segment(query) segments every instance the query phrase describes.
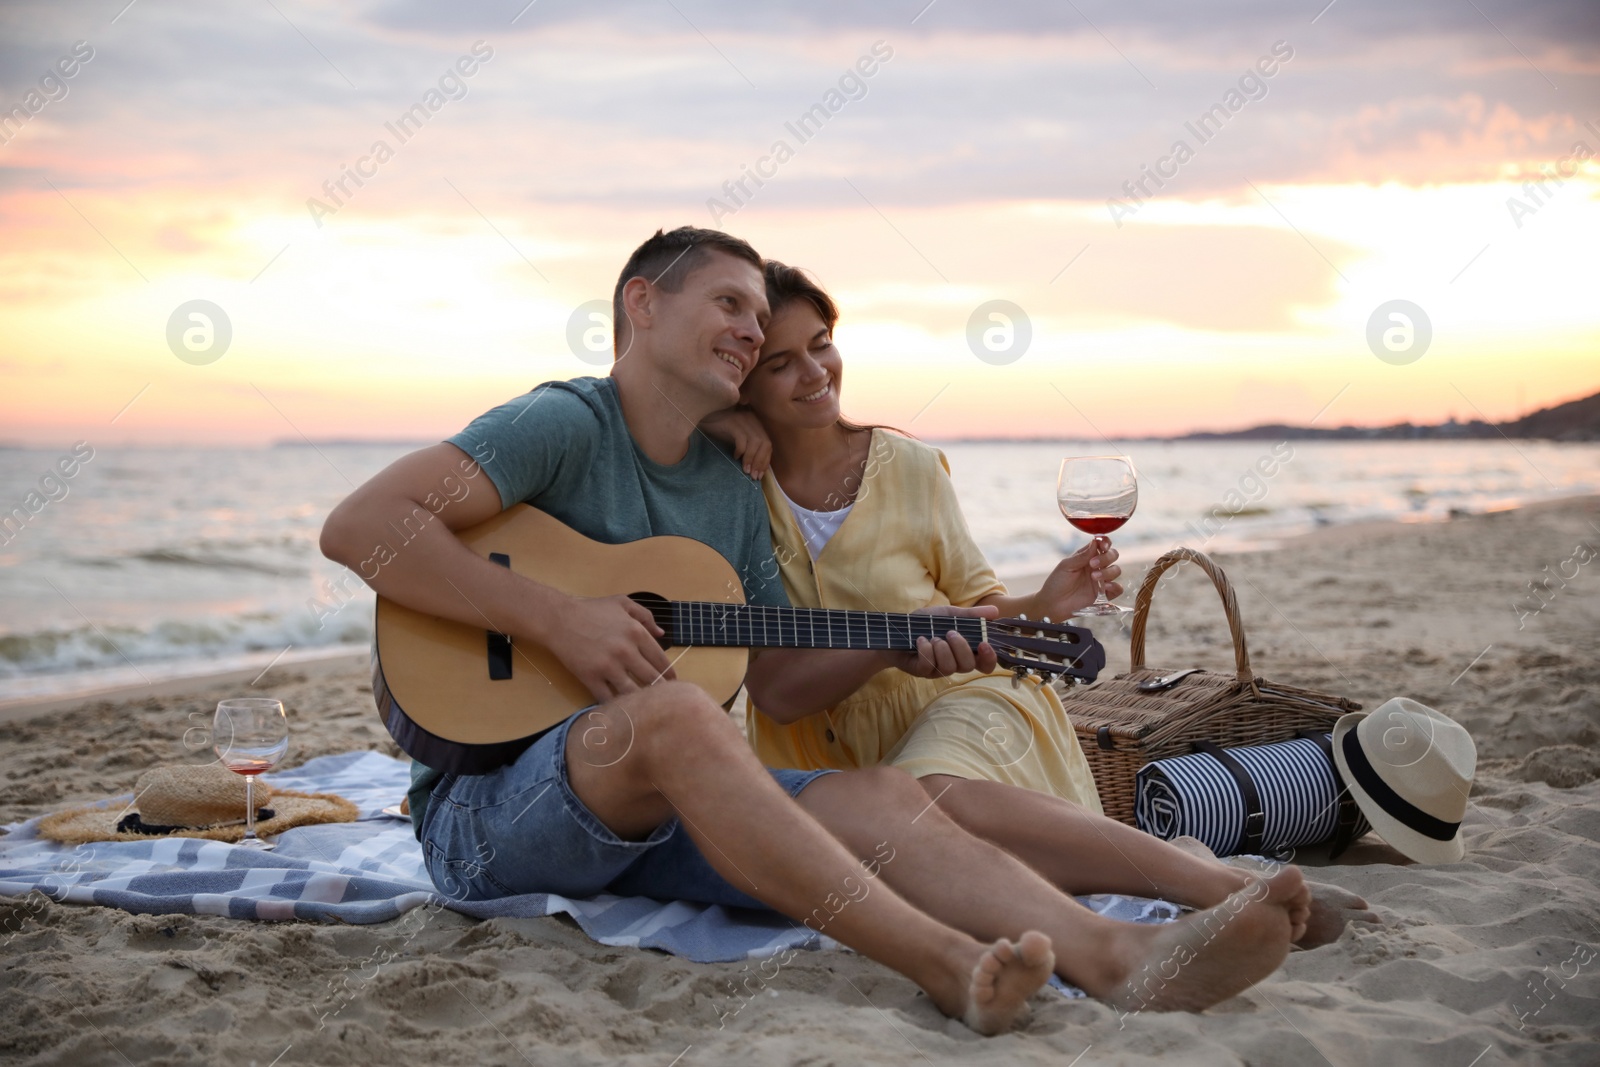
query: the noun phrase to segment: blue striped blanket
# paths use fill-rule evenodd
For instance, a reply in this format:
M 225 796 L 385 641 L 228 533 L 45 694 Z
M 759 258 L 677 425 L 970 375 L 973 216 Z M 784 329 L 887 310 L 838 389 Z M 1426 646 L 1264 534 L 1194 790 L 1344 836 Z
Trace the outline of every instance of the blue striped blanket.
M 384 815 L 381 808 L 397 803 L 409 786 L 409 763 L 368 750 L 320 757 L 267 779 L 276 788 L 343 795 L 361 810 L 358 822 L 301 826 L 279 836 L 273 852 L 251 852 L 226 843 L 185 837 L 66 846 L 38 836 L 38 819 L 13 825 L 0 841 L 0 896 L 22 896 L 37 889 L 58 901 L 109 906 L 137 913 L 217 915 L 241 919 L 338 921 L 359 924 L 384 922 L 423 905 L 442 906 L 473 917 L 570 915 L 592 939 L 610 946 L 657 948 L 701 963 L 766 957 L 789 948 L 837 948 L 839 944 L 773 912 L 610 896 L 579 900 L 537 893 L 488 901 L 461 901 L 436 892 L 424 870 L 422 853 L 409 822 Z M 1078 898 L 1099 913 L 1134 921 L 1163 922 L 1176 917 L 1180 909 L 1167 903 L 1129 897 L 1099 896 Z M 122 808 L 133 799 L 126 795 L 103 803 Z

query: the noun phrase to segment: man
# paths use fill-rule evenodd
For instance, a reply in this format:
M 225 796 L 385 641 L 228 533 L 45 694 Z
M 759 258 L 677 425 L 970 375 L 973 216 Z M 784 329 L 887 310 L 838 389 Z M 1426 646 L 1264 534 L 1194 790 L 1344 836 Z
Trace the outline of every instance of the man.
M 597 703 L 539 736 L 514 762 L 486 775 L 457 777 L 414 766 L 410 807 L 431 877 L 443 889 L 478 898 L 543 891 L 585 897 L 604 891 L 774 909 L 792 918 L 825 922 L 828 934 L 917 981 L 941 1010 L 986 1034 L 1007 1029 L 1052 970 L 1112 1004 L 1198 1009 L 1230 996 L 1274 970 L 1305 926 L 1309 900 L 1298 871 L 1290 867 L 1189 921 L 1158 928 L 1111 922 L 1089 912 L 1009 854 L 964 832 L 933 806 L 913 779 L 891 768 L 811 773 L 763 768 L 725 712 L 697 687 L 675 681 L 648 612 L 624 597 L 577 599 L 509 572 L 471 551 L 453 535 L 525 500 L 596 540 L 618 543 L 666 533 L 694 537 L 720 550 L 740 573 L 751 603 L 783 605 L 761 494 L 728 455 L 695 430 L 700 419 L 732 404 L 757 357 L 767 313 L 760 258 L 747 243 L 719 232 L 685 227 L 646 240 L 623 267 L 613 296 L 620 351 L 609 378 L 548 383 L 480 417 L 450 440 L 404 457 L 358 489 L 332 512 L 321 535 L 324 554 L 353 568 L 389 537 L 386 524 L 414 517 L 443 481 L 479 463 L 497 492 L 471 490 L 384 561 L 368 584 L 401 605 L 545 646 L 587 687 Z M 994 666 L 993 650 L 942 640 L 898 656 L 856 651 L 762 650 L 752 655 L 746 685 L 762 707 L 812 710 L 828 707 L 886 666 L 939 675 Z

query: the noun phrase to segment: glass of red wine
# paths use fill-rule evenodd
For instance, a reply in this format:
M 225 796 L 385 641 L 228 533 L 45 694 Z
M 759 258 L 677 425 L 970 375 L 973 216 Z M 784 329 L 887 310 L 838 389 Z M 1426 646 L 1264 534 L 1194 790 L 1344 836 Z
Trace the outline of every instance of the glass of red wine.
M 1104 536 L 1120 528 L 1134 513 L 1137 502 L 1137 477 L 1132 460 L 1125 456 L 1093 456 L 1089 457 L 1070 457 L 1062 461 L 1057 486 L 1058 505 L 1070 524 L 1104 543 Z M 1102 581 L 1096 601 L 1074 612 L 1073 617 L 1119 617 L 1131 614 L 1130 610 L 1107 601 Z
M 221 762 L 231 770 L 246 778 L 246 833 L 238 847 L 269 851 L 275 845 L 257 837 L 255 831 L 256 807 L 253 788 L 255 777 L 276 765 L 287 752 L 288 730 L 282 702 L 269 698 L 236 698 L 222 701 L 218 704 L 213 727 L 214 748 Z

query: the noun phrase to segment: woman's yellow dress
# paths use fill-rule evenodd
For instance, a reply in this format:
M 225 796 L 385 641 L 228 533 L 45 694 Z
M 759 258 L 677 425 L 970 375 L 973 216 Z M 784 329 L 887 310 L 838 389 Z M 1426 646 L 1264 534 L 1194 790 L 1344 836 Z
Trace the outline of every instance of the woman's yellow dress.
M 1091 772 L 1060 698 L 1048 687 L 1030 678 L 1014 689 L 1010 672 L 972 673 L 928 680 L 891 669 L 880 672 L 838 706 L 783 725 L 752 708 L 747 722 L 750 742 L 765 765 L 805 769 L 850 768 L 889 763 L 920 777 L 932 774 L 1000 781 L 1058 796 L 1101 812 Z M 931 605 L 969 606 L 1005 589 L 973 540 L 956 499 L 943 452 L 921 442 L 875 428 L 863 481 L 852 510 L 813 562 L 798 525 L 770 470 L 764 480 L 776 558 L 790 602 L 796 606 L 906 613 Z

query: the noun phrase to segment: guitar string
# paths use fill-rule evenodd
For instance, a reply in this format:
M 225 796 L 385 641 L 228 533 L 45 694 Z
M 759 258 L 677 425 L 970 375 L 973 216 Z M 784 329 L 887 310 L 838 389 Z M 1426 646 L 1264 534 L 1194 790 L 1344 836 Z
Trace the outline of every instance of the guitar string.
M 966 617 L 908 615 L 843 609 L 818 609 L 702 602 L 669 602 L 673 627 L 688 643 L 729 647 L 885 648 L 912 651 L 917 637 L 937 638 L 952 628 L 972 642 L 990 641 L 1008 666 L 1026 665 L 1051 671 L 1071 673 L 1077 662 L 1072 641 L 1022 637 L 1019 631 L 1037 628 L 1014 624 L 997 630 L 991 621 L 985 634 L 984 620 Z M 1007 638 L 1030 641 L 1045 640 L 1056 648 L 1025 648 L 1012 645 Z M 824 623 L 825 645 L 817 642 L 816 625 L 819 615 Z M 804 622 L 809 641 L 802 641 L 799 630 Z M 858 639 L 853 625 L 858 622 L 861 631 Z
M 759 631 L 761 641 L 781 645 L 804 644 L 817 648 L 816 631 L 820 615 L 828 647 L 858 647 L 858 642 L 866 647 L 886 647 L 910 651 L 918 637 L 941 637 L 952 628 L 970 641 L 983 641 L 985 634 L 984 620 L 967 617 L 897 615 L 839 609 L 786 608 L 764 605 L 729 605 L 710 602 L 675 602 L 675 624 L 691 642 L 705 644 L 731 635 L 730 644 L 749 644 Z M 799 631 L 803 622 L 810 642 L 802 642 Z
M 982 619 L 929 616 L 916 616 L 831 609 L 787 608 L 765 605 L 729 605 L 710 602 L 677 602 L 675 611 L 683 615 L 681 627 L 691 642 L 705 644 L 733 635 L 730 644 L 749 645 L 759 632 L 761 642 L 776 646 L 802 644 L 798 630 L 804 620 L 811 644 L 815 648 L 817 621 L 820 615 L 828 647 L 884 647 L 912 651 L 917 637 L 936 638 L 953 629 L 969 640 L 983 640 Z
M 910 615 L 843 609 L 819 609 L 693 601 L 671 601 L 658 606 L 667 610 L 666 619 L 682 639 L 674 642 L 726 647 L 884 648 L 911 651 L 917 637 L 942 637 L 951 627 L 970 641 L 995 644 L 1006 666 L 1024 665 L 1053 672 L 1072 673 L 1077 661 L 1070 646 L 1078 642 L 1022 637 L 1019 631 L 1042 632 L 1035 627 L 1013 624 L 998 629 L 999 642 L 986 632 L 985 620 L 963 617 Z M 1030 642 L 1044 640 L 1057 648 L 1019 647 L 1006 638 Z M 825 646 L 816 641 L 816 622 L 819 615 L 824 623 Z M 803 621 L 810 641 L 801 641 L 799 630 Z M 861 635 L 858 643 L 851 623 L 860 622 Z M 948 620 L 942 631 L 935 626 Z

